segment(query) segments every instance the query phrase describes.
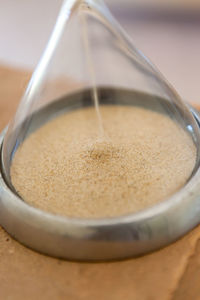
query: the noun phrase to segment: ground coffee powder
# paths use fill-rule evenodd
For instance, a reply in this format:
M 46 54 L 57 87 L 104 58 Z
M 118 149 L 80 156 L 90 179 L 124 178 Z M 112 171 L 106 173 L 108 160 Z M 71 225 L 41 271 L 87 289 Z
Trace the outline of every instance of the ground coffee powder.
M 11 168 L 11 180 L 16 190 L 25 201 L 33 206 L 52 213 L 71 217 L 92 218 L 112 217 L 140 211 L 169 197 L 184 185 L 192 172 L 196 158 L 196 151 L 194 143 L 188 134 L 174 121 L 163 114 L 140 107 L 115 105 L 101 105 L 100 109 L 105 133 L 104 137 L 100 136 L 97 116 L 94 108 L 83 108 L 59 116 L 45 125 L 29 136 L 19 148 L 15 154 Z

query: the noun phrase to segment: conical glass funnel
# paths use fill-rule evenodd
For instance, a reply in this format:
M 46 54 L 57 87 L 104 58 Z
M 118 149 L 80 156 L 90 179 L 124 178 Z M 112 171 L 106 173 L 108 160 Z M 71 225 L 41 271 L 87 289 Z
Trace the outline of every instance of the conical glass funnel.
M 111 131 L 104 118 L 102 107 L 134 107 L 161 115 L 172 121 L 182 131 L 182 135 L 187 136 L 194 154 L 194 164 L 185 178 L 185 185 L 199 169 L 199 149 L 200 135 L 198 123 L 190 108 L 182 102 L 174 90 L 144 55 L 133 46 L 130 40 L 110 13 L 102 0 L 66 0 L 63 4 L 50 40 L 28 86 L 25 94 L 12 121 L 9 125 L 5 135 L 2 147 L 2 172 L 6 183 L 15 196 L 19 196 L 11 178 L 11 167 L 16 154 L 26 140 L 46 124 L 58 117 L 74 111 L 80 111 L 79 119 L 84 120 L 87 128 L 93 128 L 92 134 L 89 139 L 98 141 L 96 150 L 94 146 L 90 159 L 104 157 L 107 163 L 116 147 L 112 145 Z M 132 231 L 131 219 L 116 219 L 121 216 L 114 213 L 110 215 L 113 222 L 103 219 L 109 215 L 101 216 L 100 221 L 89 220 L 83 231 L 84 223 L 73 223 L 77 230 L 71 232 L 67 226 L 67 235 L 75 234 L 76 237 L 84 235 L 81 239 L 102 239 L 103 243 L 108 240 L 121 238 L 124 233 L 128 240 L 130 236 L 125 230 Z M 153 235 L 156 242 L 147 247 L 148 251 L 159 247 L 176 238 L 186 231 L 180 224 L 179 228 L 172 238 L 168 239 L 168 233 L 164 225 L 160 231 L 156 229 Z M 135 250 L 128 248 L 127 253 L 121 245 L 109 255 L 104 252 L 93 255 L 96 259 L 128 256 L 132 253 L 145 253 L 143 244 Z M 161 221 L 157 221 L 146 227 L 144 222 L 140 227 L 136 216 L 136 231 L 141 230 L 141 237 L 134 233 L 130 240 L 146 239 L 146 231 L 148 226 L 152 227 L 152 232 Z M 63 257 L 90 258 L 89 254 L 81 256 L 77 253 L 73 255 L 72 247 L 66 255 L 50 247 L 49 249 L 45 248 L 44 252 Z M 126 129 L 135 132 L 147 149 L 149 145 L 144 142 L 144 135 L 150 136 L 147 125 L 147 132 L 140 131 L 141 123 L 136 121 L 134 128 Z M 81 110 L 90 107 L 95 108 L 96 122 L 88 120 L 85 115 L 81 116 Z M 123 120 L 123 113 L 116 112 L 115 125 Z M 36 238 L 31 247 L 44 251 Z M 166 126 L 166 122 L 157 122 L 160 130 Z M 180 157 L 175 157 L 171 164 L 177 159 L 180 164 L 186 162 Z M 102 138 L 108 147 L 106 153 L 102 148 Z M 161 157 L 158 148 L 154 155 L 154 159 Z M 120 175 L 116 172 L 113 177 L 125 177 L 125 172 Z M 168 130 L 164 138 L 168 139 L 172 131 Z M 73 139 L 82 138 L 80 133 L 76 133 Z M 59 224 L 70 221 L 54 219 Z M 142 222 L 151 216 L 147 214 L 142 217 Z M 115 236 L 111 235 L 115 229 L 120 231 Z M 22 236 L 21 240 L 26 244 L 30 244 Z M 130 180 L 126 183 L 133 186 L 135 183 Z M 120 132 L 119 139 L 123 140 L 123 132 Z M 150 180 L 147 175 L 146 184 L 150 185 Z M 150 126 L 153 121 L 153 117 L 148 119 Z M 43 155 L 48 158 L 48 148 Z M 122 215 L 127 215 L 129 211 L 124 210 Z M 118 226 L 124 222 L 122 231 Z M 37 218 L 45 218 L 44 215 L 37 215 Z M 114 156 L 119 158 L 118 149 Z M 59 151 L 59 146 L 55 151 L 55 156 Z M 140 173 L 140 165 L 135 169 Z M 92 219 L 93 214 L 92 209 L 89 219 Z M 161 233 L 167 235 L 162 240 Z M 148 122 L 144 115 L 143 123 Z M 37 174 L 37 161 L 34 168 Z M 150 143 L 155 136 L 151 134 Z M 164 168 L 160 160 L 160 169 Z M 79 162 L 74 163 L 75 170 Z M 63 231 L 60 226 L 59 235 Z M 164 150 L 166 157 L 168 149 Z M 15 236 L 20 236 L 20 233 L 15 233 Z M 160 190 L 166 189 L 161 185 Z M 30 215 L 36 213 L 31 210 Z M 92 179 L 92 184 L 97 181 Z M 143 157 L 142 151 L 139 156 Z M 178 143 L 175 138 L 173 142 Z M 105 248 L 110 246 L 104 244 Z M 71 217 L 79 218 L 76 215 Z M 137 114 L 133 118 L 137 119 Z M 71 124 L 69 123 L 69 133 Z M 89 249 L 89 245 L 84 249 Z M 117 184 L 114 189 L 118 188 Z
M 74 92 L 90 89 L 91 97 L 91 105 L 95 105 L 95 101 L 106 102 L 105 97 L 112 97 L 112 102 L 129 102 L 129 96 L 119 100 L 115 94 L 114 90 L 134 90 L 136 95 L 132 95 L 133 101 L 141 102 L 141 105 L 147 105 L 151 94 L 153 98 L 154 106 L 176 120 L 194 137 L 197 133 L 195 123 L 192 115 L 187 108 L 180 100 L 177 94 L 168 84 L 161 75 L 151 64 L 131 43 L 129 39 L 111 15 L 107 8 L 102 1 L 81 1 L 69 0 L 64 2 L 57 20 L 54 30 L 44 53 L 33 75 L 26 92 L 20 104 L 16 114 L 7 131 L 3 146 L 3 159 L 4 169 L 7 179 L 9 179 L 9 169 L 12 158 L 16 150 L 26 137 L 39 126 L 41 126 L 40 122 L 45 123 L 57 113 L 53 108 L 39 121 L 34 112 Z M 72 105 L 84 105 L 85 97 L 80 94 Z M 114 95 L 102 95 L 102 88 L 109 90 Z M 145 95 L 138 97 L 139 92 L 146 93 L 146 99 L 138 99 L 145 98 Z M 161 101 L 163 97 L 167 101 Z

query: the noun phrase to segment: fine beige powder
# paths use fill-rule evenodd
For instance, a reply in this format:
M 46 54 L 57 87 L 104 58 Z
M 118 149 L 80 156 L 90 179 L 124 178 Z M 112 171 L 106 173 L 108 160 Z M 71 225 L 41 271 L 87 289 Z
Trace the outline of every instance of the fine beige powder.
M 33 206 L 52 213 L 72 217 L 94 218 L 111 217 L 139 211 L 155 204 L 170 196 L 183 186 L 189 177 L 194 167 L 196 158 L 196 150 L 192 140 L 187 133 L 168 117 L 157 112 L 138 107 L 116 106 L 100 106 L 100 110 L 106 135 L 104 138 L 98 136 L 99 126 L 94 108 L 85 108 L 61 115 L 40 128 L 26 139 L 15 154 L 11 168 L 11 180 L 16 190 L 24 200 Z

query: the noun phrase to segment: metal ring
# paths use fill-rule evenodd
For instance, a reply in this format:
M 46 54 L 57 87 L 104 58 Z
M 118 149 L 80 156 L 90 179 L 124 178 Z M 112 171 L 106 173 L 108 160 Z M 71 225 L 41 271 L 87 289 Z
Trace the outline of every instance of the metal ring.
M 121 259 L 145 254 L 165 246 L 179 238 L 197 225 L 200 221 L 200 167 L 195 173 L 184 187 L 169 199 L 138 213 L 112 218 L 93 220 L 69 218 L 51 214 L 32 207 L 19 198 L 8 186 L 3 176 L 2 165 L 0 165 L 0 224 L 10 235 L 23 244 L 35 250 L 48 255 L 71 260 L 92 261 Z M 198 113 L 191 109 L 199 127 L 200 121 Z M 2 144 L 4 138 L 5 132 L 0 135 L 0 144 Z

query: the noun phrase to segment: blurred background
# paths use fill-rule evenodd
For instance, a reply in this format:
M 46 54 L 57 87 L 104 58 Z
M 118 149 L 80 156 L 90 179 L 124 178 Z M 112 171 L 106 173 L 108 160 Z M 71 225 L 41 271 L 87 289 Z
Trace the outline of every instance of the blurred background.
M 133 40 L 134 45 L 142 51 L 159 69 L 168 80 L 185 100 L 192 102 L 200 103 L 200 0 L 106 0 L 106 2 L 115 16 Z M 61 5 L 63 0 L 0 0 L 0 65 L 8 65 L 33 71 L 37 63 L 47 42 L 51 32 Z

